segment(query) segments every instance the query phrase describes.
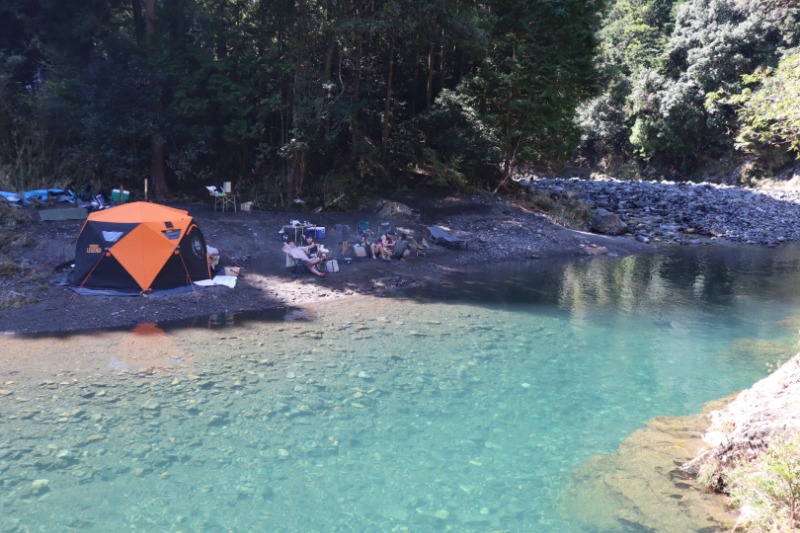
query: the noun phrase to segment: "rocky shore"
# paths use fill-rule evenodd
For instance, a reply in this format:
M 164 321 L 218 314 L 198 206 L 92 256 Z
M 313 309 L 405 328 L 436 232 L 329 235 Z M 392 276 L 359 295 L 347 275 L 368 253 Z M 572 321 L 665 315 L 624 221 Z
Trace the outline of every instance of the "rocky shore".
M 669 182 L 565 179 L 521 177 L 520 184 L 557 199 L 578 198 L 603 219 L 615 215 L 622 222 L 611 226 L 611 234 L 624 234 L 644 243 L 659 242 L 682 245 L 699 244 L 716 239 L 752 245 L 775 246 L 783 242 L 800 240 L 800 188 L 785 185 L 750 189 L 705 183 L 698 184 Z
M 796 355 L 770 375 L 739 394 L 725 408 L 711 411 L 708 416 L 710 426 L 703 440 L 713 448 L 696 460 L 684 466 L 685 471 L 695 473 L 704 462 L 716 461 L 722 466 L 731 466 L 738 460 L 752 460 L 768 445 L 770 436 L 777 432 L 794 432 L 800 429 L 800 409 L 798 403 L 800 396 L 800 355 Z
M 726 474 L 738 465 L 752 462 L 761 456 L 775 439 L 784 439 L 800 430 L 800 355 L 799 353 L 768 376 L 737 395 L 723 408 L 711 411 L 707 416 L 708 426 L 703 438 L 708 449 L 692 460 L 682 465 L 681 470 L 694 477 L 703 476 L 705 484 L 717 490 L 726 491 Z

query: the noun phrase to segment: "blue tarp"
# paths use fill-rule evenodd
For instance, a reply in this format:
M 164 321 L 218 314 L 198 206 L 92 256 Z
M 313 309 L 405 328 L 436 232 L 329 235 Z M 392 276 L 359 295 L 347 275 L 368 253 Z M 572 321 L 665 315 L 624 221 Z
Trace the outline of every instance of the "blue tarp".
M 29 205 L 34 205 L 58 203 L 64 202 L 69 203 L 76 203 L 76 198 L 73 192 L 68 190 L 51 188 L 53 189 L 44 189 L 25 191 L 22 195 L 24 204 Z
M 20 204 L 22 201 L 22 197 L 18 194 L 10 192 L 0 191 L 0 196 L 4 200 L 10 204 Z

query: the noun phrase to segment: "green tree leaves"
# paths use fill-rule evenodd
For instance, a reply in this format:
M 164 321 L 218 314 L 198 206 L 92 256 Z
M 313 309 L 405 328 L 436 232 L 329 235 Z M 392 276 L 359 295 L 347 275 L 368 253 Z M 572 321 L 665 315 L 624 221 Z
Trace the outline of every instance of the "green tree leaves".
M 507 173 L 519 163 L 532 163 L 544 166 L 555 165 L 568 158 L 577 144 L 579 133 L 573 119 L 577 105 L 595 93 L 597 77 L 593 58 L 596 42 L 594 37 L 598 22 L 597 4 L 590 1 L 574 0 L 529 2 L 520 0 L 506 0 L 495 4 L 490 46 L 485 64 L 471 84 L 479 98 L 479 109 L 486 123 L 490 125 L 499 139 L 503 157 L 503 170 Z
M 800 46 L 800 32 L 797 20 L 800 7 L 797 3 L 766 0 L 689 0 L 679 3 L 644 0 L 616 0 L 606 14 L 600 36 L 605 78 L 603 95 L 581 110 L 581 123 L 585 129 L 582 148 L 585 156 L 595 163 L 607 158 L 632 156 L 643 164 L 654 164 L 664 169 L 674 168 L 684 174 L 704 160 L 718 158 L 731 152 L 734 147 L 752 149 L 755 144 L 764 142 L 775 146 L 787 139 L 792 127 L 782 129 L 776 125 L 786 114 L 763 115 L 764 107 L 753 101 L 737 113 L 731 102 L 741 106 L 751 92 L 744 93 L 743 77 L 766 67 L 775 67 L 785 48 Z M 784 149 L 793 146 L 790 140 L 783 144 Z M 723 95 L 740 95 L 735 100 Z
M 748 87 L 725 101 L 737 107 L 737 115 L 740 128 L 736 139 L 737 147 L 752 153 L 765 145 L 781 147 L 792 152 L 800 159 L 800 50 L 794 50 L 781 60 L 776 68 L 764 68 L 742 78 Z
M 593 0 L 422 0 L 293 0 L 123 0 L 40 0 L 25 7 L 3 6 L 3 26 L 14 38 L 0 38 L 6 57 L 24 57 L 24 67 L 5 70 L 30 82 L 40 75 L 65 126 L 53 154 L 70 154 L 53 161 L 53 175 L 70 173 L 70 179 L 82 180 L 92 173 L 114 185 L 151 176 L 165 179 L 163 192 L 175 187 L 201 191 L 207 179 L 243 179 L 273 198 L 325 196 L 329 176 L 356 176 L 365 190 L 433 182 L 485 187 L 496 184 L 500 166 L 508 173 L 517 162 L 553 166 L 569 157 L 580 135 L 574 121 L 575 107 L 595 92 L 597 75 L 593 59 L 599 4 Z M 30 119 L 31 115 L 9 94 L 9 113 Z M 0 167 L 9 168 L 12 149 L 0 145 Z M 419 180 L 421 170 L 435 178 Z

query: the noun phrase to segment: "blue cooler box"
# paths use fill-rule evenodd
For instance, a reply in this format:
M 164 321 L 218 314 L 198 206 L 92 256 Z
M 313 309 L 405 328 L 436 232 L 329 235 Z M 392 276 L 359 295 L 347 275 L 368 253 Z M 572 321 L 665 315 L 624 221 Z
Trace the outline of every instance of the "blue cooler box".
M 311 227 L 306 229 L 306 235 L 312 236 L 316 239 L 326 239 L 326 231 L 325 227 Z

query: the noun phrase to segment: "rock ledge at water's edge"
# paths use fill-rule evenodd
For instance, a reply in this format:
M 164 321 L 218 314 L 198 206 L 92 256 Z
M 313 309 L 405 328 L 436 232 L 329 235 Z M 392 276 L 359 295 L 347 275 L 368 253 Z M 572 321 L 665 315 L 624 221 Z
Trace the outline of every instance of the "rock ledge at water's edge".
M 714 479 L 720 489 L 725 472 L 742 462 L 750 462 L 762 455 L 776 435 L 795 434 L 800 428 L 800 353 L 781 366 L 773 373 L 739 394 L 724 408 L 710 412 L 707 416 L 709 425 L 702 440 L 712 448 L 680 467 L 685 472 L 695 477 L 705 464 L 714 468 Z

